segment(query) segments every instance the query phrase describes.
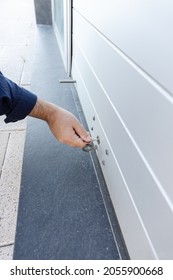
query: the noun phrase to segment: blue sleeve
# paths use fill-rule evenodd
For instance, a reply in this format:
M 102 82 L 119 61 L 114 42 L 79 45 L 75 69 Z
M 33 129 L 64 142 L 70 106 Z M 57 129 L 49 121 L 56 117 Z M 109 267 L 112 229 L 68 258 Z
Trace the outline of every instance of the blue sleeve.
M 30 113 L 35 105 L 37 100 L 37 96 L 29 91 L 19 86 L 10 80 L 3 76 L 3 75 L 0 71 L 0 115 L 6 115 L 5 123 L 14 122 L 23 119 Z

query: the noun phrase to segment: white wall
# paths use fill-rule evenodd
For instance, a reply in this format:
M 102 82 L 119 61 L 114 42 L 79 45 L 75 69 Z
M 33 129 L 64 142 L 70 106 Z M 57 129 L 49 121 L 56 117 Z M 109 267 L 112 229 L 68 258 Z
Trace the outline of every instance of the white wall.
M 173 7 L 173 1 L 141 0 L 137 1 L 133 0 L 128 1 L 122 0 L 73 0 L 73 66 L 72 70 L 73 78 L 77 80 L 77 89 L 90 128 L 93 126 L 92 137 L 100 136 L 101 144 L 98 151 L 98 155 L 114 206 L 130 255 L 132 259 L 173 259 L 173 132 L 173 81 L 172 77 L 173 71 L 173 43 L 172 34 L 173 18 L 171 14 Z M 109 155 L 105 154 L 105 149 L 109 149 Z M 92 120 L 95 115 L 97 120 Z M 101 164 L 104 159 L 105 165 Z

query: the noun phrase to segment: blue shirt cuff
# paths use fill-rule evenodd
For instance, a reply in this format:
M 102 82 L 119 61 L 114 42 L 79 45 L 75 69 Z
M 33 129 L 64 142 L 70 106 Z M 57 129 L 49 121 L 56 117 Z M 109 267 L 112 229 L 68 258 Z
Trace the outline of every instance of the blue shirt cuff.
M 16 121 L 24 119 L 32 110 L 34 107 L 37 101 L 37 96 L 24 88 L 20 87 L 18 89 L 20 88 L 20 96 L 14 108 L 10 112 L 6 114 L 6 118 L 4 121 L 7 123 L 12 122 L 16 122 Z

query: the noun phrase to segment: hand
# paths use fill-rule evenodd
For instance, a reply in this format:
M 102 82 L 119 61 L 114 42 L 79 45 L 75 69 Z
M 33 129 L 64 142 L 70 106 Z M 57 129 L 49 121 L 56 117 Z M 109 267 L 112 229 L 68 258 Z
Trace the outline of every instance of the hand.
M 48 124 L 52 132 L 57 139 L 62 143 L 69 145 L 73 147 L 83 147 L 88 143 L 92 141 L 91 137 L 89 134 L 74 116 L 74 115 L 60 107 L 54 107 L 54 111 L 48 121 Z
M 75 117 L 73 114 L 66 110 L 53 104 L 39 99 L 36 104 L 33 110 L 31 111 L 30 116 L 31 116 L 45 120 L 48 124 L 50 129 L 56 138 L 58 140 L 62 143 L 69 145 L 73 147 L 78 147 L 83 148 L 86 144 L 91 142 L 92 140 L 91 136 L 89 134 Z

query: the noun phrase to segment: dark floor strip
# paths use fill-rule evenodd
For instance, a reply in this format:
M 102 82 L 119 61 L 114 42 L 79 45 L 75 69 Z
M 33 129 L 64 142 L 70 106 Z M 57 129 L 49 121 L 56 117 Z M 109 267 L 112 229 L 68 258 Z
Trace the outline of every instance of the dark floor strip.
M 28 124 L 24 156 L 18 218 L 14 254 L 14 259 L 54 259 L 58 260 L 63 259 L 115 259 L 126 258 L 126 254 L 117 221 L 105 186 L 97 159 L 94 154 L 93 157 L 97 171 L 100 172 L 99 179 L 96 175 L 90 155 L 81 150 L 68 147 L 57 142 L 50 132 L 47 126 L 44 122 L 30 118 Z M 61 106 L 69 110 L 79 118 L 79 114 L 74 101 L 74 94 L 75 90 L 74 86 L 67 84 L 59 84 L 59 79 L 67 78 L 64 69 L 52 28 L 44 26 L 38 28 L 32 83 L 32 91 L 41 97 Z M 107 202 L 106 209 L 103 200 L 102 194 Z

